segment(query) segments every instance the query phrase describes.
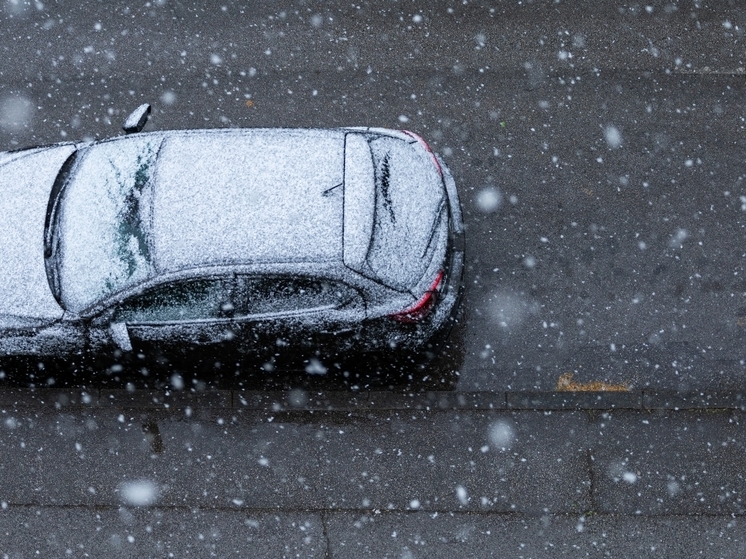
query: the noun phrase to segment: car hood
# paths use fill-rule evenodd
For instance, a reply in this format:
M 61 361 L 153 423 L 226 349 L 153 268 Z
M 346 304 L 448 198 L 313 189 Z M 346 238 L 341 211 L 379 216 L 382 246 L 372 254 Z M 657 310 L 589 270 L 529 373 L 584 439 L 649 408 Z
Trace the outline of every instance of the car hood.
M 44 259 L 44 225 L 49 196 L 56 177 L 63 163 L 76 149 L 74 145 L 60 145 L 54 147 L 30 149 L 25 151 L 10 153 L 0 153 L 0 235 L 0 323 L 6 322 L 3 318 L 13 317 L 29 319 L 54 319 L 62 316 L 63 311 L 51 292 L 47 278 Z

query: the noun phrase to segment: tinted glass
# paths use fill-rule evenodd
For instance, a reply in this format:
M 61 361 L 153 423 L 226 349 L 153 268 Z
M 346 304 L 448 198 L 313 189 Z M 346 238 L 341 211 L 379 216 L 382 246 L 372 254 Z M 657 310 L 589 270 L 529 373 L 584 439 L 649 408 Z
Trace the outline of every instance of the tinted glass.
M 344 284 L 323 280 L 294 277 L 258 277 L 244 276 L 238 278 L 235 301 L 236 306 L 235 315 L 240 316 L 325 308 L 335 308 L 350 301 L 354 296 L 354 290 Z
M 210 319 L 227 318 L 233 309 L 230 303 L 230 284 L 227 280 L 205 279 L 173 283 L 159 286 L 143 294 L 134 297 L 122 303 L 115 314 L 113 322 L 142 323 L 188 321 Z

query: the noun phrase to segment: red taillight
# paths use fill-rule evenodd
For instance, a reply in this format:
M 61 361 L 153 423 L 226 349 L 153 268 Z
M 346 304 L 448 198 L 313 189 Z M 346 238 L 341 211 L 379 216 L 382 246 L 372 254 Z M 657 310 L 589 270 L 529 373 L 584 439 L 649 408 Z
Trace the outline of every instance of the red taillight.
M 441 269 L 429 288 L 415 304 L 399 312 L 389 315 L 389 317 L 397 321 L 405 323 L 414 323 L 418 322 L 426 317 L 432 309 L 436 301 L 436 297 L 443 277 L 443 272 Z
M 425 140 L 418 135 L 410 131 L 404 130 L 403 132 L 419 142 L 429 154 L 430 154 L 441 177 L 443 176 L 443 172 L 440 164 L 437 158 L 432 150 Z

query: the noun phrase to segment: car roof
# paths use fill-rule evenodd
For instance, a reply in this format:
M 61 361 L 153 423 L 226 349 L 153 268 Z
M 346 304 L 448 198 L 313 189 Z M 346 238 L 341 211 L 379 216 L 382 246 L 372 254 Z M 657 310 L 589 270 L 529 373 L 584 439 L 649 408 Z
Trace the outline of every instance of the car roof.
M 175 132 L 165 134 L 159 150 L 153 181 L 150 241 L 153 249 L 153 264 L 161 272 L 199 266 L 269 262 L 299 262 L 343 260 L 343 203 L 344 131 L 337 130 L 243 129 Z

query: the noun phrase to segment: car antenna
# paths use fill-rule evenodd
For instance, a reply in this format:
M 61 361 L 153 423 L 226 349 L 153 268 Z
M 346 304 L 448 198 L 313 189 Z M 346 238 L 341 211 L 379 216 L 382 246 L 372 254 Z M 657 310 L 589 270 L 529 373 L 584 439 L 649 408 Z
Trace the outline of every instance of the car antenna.
M 151 111 L 151 105 L 147 103 L 141 105 L 128 116 L 123 125 L 123 129 L 127 135 L 128 134 L 137 133 L 141 131 L 147 122 Z

